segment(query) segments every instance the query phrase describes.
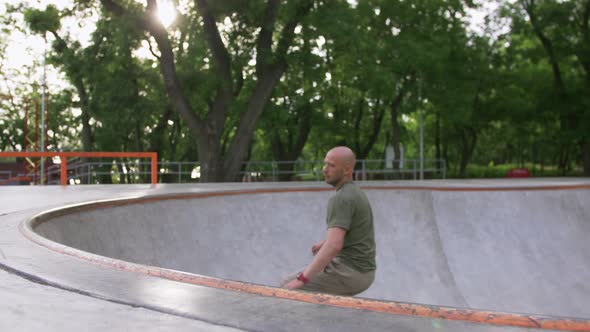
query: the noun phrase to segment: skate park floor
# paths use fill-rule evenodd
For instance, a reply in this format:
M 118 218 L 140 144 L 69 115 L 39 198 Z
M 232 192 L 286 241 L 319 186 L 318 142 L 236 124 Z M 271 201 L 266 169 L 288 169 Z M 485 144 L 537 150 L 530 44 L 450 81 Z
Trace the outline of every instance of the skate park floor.
M 509 331 L 588 330 L 590 323 L 590 195 L 590 179 L 525 179 L 361 182 L 374 209 L 378 250 L 376 283 L 367 291 L 354 298 L 347 298 L 287 291 L 277 288 L 279 279 L 310 262 L 309 248 L 325 231 L 325 210 L 331 189 L 323 183 L 243 183 L 223 184 L 55 186 L 0 186 L 0 331 L 98 331 L 102 330 L 289 331 Z

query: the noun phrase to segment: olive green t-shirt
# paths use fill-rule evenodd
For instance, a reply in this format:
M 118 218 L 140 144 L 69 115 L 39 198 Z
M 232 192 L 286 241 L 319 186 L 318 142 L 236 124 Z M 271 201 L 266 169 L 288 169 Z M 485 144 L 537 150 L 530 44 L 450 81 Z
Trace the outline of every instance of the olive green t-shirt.
M 345 237 L 342 250 L 337 256 L 346 264 L 360 272 L 368 272 L 376 269 L 375 257 L 376 253 L 376 247 L 374 237 L 373 215 L 370 204 L 364 192 L 354 182 L 345 182 L 329 200 L 327 215 L 327 228 L 338 227 L 347 230 Z

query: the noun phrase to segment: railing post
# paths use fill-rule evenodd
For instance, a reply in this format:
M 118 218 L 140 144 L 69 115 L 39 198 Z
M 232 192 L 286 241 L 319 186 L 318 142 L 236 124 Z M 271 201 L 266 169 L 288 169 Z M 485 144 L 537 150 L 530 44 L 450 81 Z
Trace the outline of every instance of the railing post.
M 68 184 L 67 179 L 67 157 L 63 155 L 59 155 L 61 161 L 60 166 L 60 177 L 61 181 L 60 181 L 62 186 L 66 186 Z
M 312 169 L 314 172 L 316 180 L 316 182 L 319 182 L 320 181 L 319 174 L 321 172 L 317 171 L 316 166 L 316 161 L 314 161 L 316 160 L 312 161 Z
M 157 152 L 156 154 L 155 152 L 151 154 L 151 183 L 155 185 L 158 181 L 157 168 Z
M 362 161 L 362 176 L 361 180 L 365 180 L 367 179 L 366 174 L 366 164 L 364 158 Z
M 276 173 L 276 168 L 278 165 L 273 161 L 271 161 L 272 176 L 273 182 L 278 182 L 277 176 Z

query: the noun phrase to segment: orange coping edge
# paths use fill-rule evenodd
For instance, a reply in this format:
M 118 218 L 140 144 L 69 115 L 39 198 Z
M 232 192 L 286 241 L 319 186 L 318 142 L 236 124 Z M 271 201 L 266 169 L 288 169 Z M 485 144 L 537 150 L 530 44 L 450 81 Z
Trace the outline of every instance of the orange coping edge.
M 60 170 L 60 181 L 63 186 L 67 185 L 67 158 L 74 157 L 99 158 L 151 158 L 151 184 L 157 184 L 158 181 L 157 176 L 157 152 L 0 152 L 0 158 L 5 157 L 20 157 L 24 158 L 28 157 L 37 158 L 44 158 L 59 157 L 61 161 Z
M 307 303 L 390 314 L 416 316 L 433 319 L 454 320 L 493 325 L 568 331 L 590 331 L 590 319 L 570 318 L 551 316 L 521 314 L 430 305 L 378 300 L 295 291 L 249 283 L 222 279 L 133 263 L 89 253 L 51 241 L 35 233 L 33 229 L 45 219 L 74 212 L 164 200 L 205 198 L 210 197 L 289 192 L 302 192 L 331 191 L 331 188 L 281 188 L 277 189 L 255 189 L 215 192 L 175 194 L 111 200 L 79 204 L 42 213 L 19 225 L 20 232 L 30 240 L 54 251 L 86 260 L 100 265 L 196 285 L 241 292 L 270 297 L 293 300 Z M 365 190 L 433 190 L 448 191 L 561 190 L 590 189 L 590 185 L 561 185 L 554 186 L 487 188 L 461 187 L 444 188 L 440 187 L 362 186 Z

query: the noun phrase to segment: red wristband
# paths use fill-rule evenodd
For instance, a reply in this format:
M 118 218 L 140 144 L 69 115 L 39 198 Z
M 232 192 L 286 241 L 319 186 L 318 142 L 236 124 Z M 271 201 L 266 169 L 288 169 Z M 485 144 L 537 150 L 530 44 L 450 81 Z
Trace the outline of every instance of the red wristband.
M 304 283 L 305 284 L 309 282 L 309 279 L 302 273 L 304 272 L 302 272 L 297 275 L 297 280 L 298 280 Z

